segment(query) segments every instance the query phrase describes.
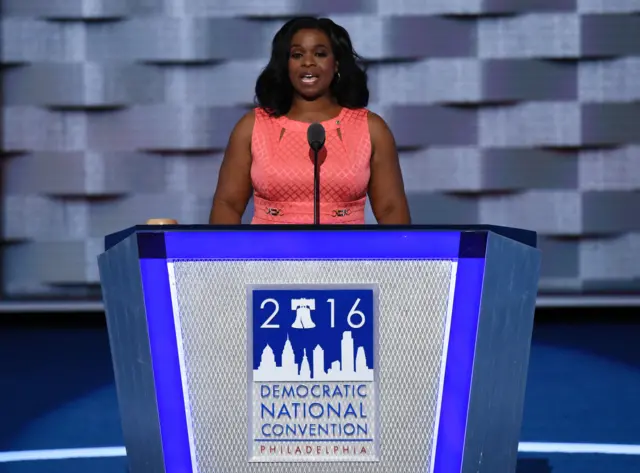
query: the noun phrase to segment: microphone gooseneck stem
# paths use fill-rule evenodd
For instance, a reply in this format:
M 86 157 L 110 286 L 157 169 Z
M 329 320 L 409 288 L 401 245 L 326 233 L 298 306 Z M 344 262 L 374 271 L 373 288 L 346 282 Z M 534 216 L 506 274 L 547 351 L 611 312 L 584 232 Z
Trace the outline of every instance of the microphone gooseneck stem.
M 318 160 L 319 160 L 319 151 L 314 149 L 314 225 L 319 225 L 320 223 L 320 168 Z

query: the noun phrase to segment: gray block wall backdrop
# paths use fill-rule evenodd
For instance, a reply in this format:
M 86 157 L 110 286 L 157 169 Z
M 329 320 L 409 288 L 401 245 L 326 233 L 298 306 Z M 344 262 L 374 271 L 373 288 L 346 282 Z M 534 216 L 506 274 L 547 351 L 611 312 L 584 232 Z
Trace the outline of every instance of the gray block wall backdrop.
M 5 297 L 80 297 L 97 293 L 98 277 L 95 255 L 102 250 L 102 235 L 157 217 L 173 217 L 184 223 L 205 223 L 225 142 L 235 122 L 252 103 L 254 80 L 268 58 L 271 37 L 286 17 L 299 13 L 331 16 L 350 31 L 358 51 L 370 61 L 371 109 L 385 117 L 396 135 L 415 224 L 495 224 L 526 227 L 540 232 L 543 255 L 542 293 L 627 292 L 640 289 L 640 0 L 2 0 L 2 272 Z

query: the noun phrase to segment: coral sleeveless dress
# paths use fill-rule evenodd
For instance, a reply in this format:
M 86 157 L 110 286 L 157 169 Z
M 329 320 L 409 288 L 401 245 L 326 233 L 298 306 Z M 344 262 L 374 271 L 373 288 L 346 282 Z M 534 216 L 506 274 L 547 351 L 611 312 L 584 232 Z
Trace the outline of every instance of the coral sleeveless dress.
M 272 118 L 262 109 L 258 107 L 255 111 L 255 121 L 252 138 L 252 159 L 251 176 L 254 192 L 254 216 L 251 224 L 314 224 L 314 159 L 307 140 L 307 130 L 310 124 L 296 121 L 284 117 Z M 371 143 L 368 124 L 368 111 L 364 109 L 351 109 L 343 108 L 339 115 L 333 119 L 322 122 L 326 132 L 325 145 L 319 154 L 320 170 L 320 224 L 363 224 L 365 203 L 370 174 Z

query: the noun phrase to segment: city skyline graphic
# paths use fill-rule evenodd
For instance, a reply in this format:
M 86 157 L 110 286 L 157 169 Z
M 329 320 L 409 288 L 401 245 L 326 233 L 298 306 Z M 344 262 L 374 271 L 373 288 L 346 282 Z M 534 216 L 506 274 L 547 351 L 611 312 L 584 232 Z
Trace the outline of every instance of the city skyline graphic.
M 348 330 L 343 332 L 341 342 L 340 359 L 332 360 L 329 368 L 325 369 L 325 350 L 319 342 L 310 354 L 304 349 L 301 363 L 296 363 L 294 348 L 288 335 L 281 354 L 281 363 L 277 366 L 275 354 L 269 343 L 264 346 L 258 368 L 253 370 L 253 380 L 265 382 L 278 381 L 356 381 L 373 382 L 374 378 L 373 369 L 369 368 L 369 363 L 363 346 L 359 346 L 356 351 L 352 332 Z

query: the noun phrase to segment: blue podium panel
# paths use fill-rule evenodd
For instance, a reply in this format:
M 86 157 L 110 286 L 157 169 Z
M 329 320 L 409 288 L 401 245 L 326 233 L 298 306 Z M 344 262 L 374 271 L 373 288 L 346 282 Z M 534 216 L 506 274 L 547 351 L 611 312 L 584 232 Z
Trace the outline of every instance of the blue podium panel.
M 125 440 L 132 472 L 374 472 L 433 473 L 514 471 L 539 268 L 539 255 L 532 232 L 498 228 L 437 229 L 422 227 L 391 228 L 175 227 L 139 227 L 107 238 L 107 249 L 99 260 Z

